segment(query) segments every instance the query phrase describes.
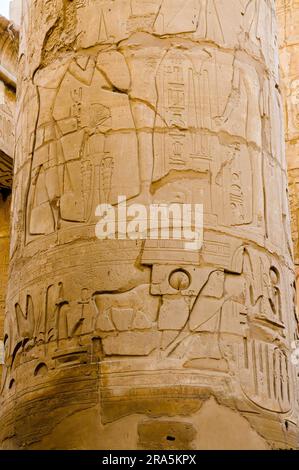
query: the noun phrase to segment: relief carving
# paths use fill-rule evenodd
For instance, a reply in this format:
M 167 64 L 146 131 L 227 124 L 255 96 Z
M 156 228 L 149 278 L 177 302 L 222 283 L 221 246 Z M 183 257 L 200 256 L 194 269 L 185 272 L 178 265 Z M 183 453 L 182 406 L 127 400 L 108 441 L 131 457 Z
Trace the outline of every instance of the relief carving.
M 81 447 L 65 429 L 65 420 L 77 429 L 81 416 L 87 443 L 105 447 L 116 426 L 120 437 L 132 435 L 132 447 L 145 446 L 152 428 L 161 440 L 170 421 L 179 434 L 192 421 L 190 437 L 178 441 L 200 447 L 202 433 L 197 431 L 204 402 L 215 399 L 219 408 L 243 421 L 265 447 L 292 448 L 297 425 L 296 373 L 290 359 L 291 343 L 298 340 L 298 314 L 293 305 L 295 297 L 287 199 L 287 186 L 282 137 L 282 106 L 277 74 L 277 41 L 272 0 L 233 0 L 229 9 L 225 0 L 76 0 L 59 0 L 28 3 L 24 13 L 20 57 L 20 91 L 17 114 L 10 278 L 5 325 L 5 366 L 2 379 L 3 408 L 16 430 L 0 429 L 0 442 L 16 447 L 37 448 L 47 443 L 56 448 L 56 436 L 61 434 L 65 448 Z M 146 213 L 150 204 L 203 204 L 204 219 L 203 248 L 186 248 L 183 240 L 151 239 L 97 239 L 95 229 L 97 222 L 96 209 L 99 204 L 109 204 L 118 209 L 118 196 L 125 196 L 129 207 L 134 203 Z M 296 116 L 296 83 L 292 81 L 293 124 Z M 40 14 L 43 18 L 39 33 L 37 26 Z
M 31 171 L 31 177 L 28 201 L 29 236 L 48 234 L 56 231 L 72 223 L 87 223 L 94 215 L 96 206 L 103 202 L 115 203 L 120 193 L 130 198 L 139 192 L 138 158 L 137 139 L 129 101 L 126 95 L 112 90 L 116 85 L 121 90 L 129 86 L 129 79 L 113 83 L 108 80 L 114 65 L 119 53 L 100 53 L 96 65 L 92 57 L 79 57 L 60 70 L 60 79 L 57 79 L 57 69 L 53 70 L 58 89 L 51 87 L 51 83 L 46 87 L 41 83 L 39 90 L 40 108 Z M 128 181 L 124 163 L 126 159 L 124 153 L 125 147 L 131 162 L 130 182 Z M 44 103 L 48 103 L 50 98 L 53 104 L 48 115 L 43 112 Z M 127 72 L 127 65 L 123 60 L 119 73 Z M 89 190 L 92 185 L 95 189 L 94 194 Z

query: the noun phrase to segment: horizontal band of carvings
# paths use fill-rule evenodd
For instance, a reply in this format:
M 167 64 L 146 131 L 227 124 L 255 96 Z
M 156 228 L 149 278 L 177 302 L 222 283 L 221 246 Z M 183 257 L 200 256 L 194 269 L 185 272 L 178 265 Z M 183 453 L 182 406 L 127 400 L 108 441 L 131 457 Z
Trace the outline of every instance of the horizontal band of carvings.
M 3 188 L 7 189 L 12 187 L 13 164 L 13 160 L 3 152 L 0 149 L 0 189 L 4 189 Z

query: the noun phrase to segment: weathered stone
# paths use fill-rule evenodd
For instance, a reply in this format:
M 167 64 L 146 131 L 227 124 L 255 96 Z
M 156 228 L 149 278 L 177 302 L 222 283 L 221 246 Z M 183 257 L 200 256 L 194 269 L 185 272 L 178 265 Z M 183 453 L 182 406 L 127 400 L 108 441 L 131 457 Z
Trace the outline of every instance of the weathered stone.
M 274 1 L 268 0 L 230 1 L 229 9 L 225 1 L 138 0 L 101 1 L 40 0 L 23 4 L 19 59 L 10 273 L 5 318 L 5 362 L 1 392 L 0 442 L 4 449 L 112 449 L 117 448 L 188 449 L 266 449 L 298 447 L 298 416 L 297 373 L 289 358 L 298 323 L 294 302 L 294 279 L 283 131 L 282 103 L 278 82 L 278 55 Z M 150 206 L 172 204 L 180 211 L 184 204 L 204 204 L 203 248 L 171 236 L 143 239 L 158 227 L 146 224 Z M 104 240 L 99 239 L 99 204 L 118 215 L 116 231 Z M 182 220 L 173 215 L 170 228 L 185 228 Z M 142 236 L 136 232 L 135 214 L 141 213 Z M 127 214 L 129 240 L 122 225 Z M 123 196 L 128 210 L 124 216 Z
M 299 191 L 298 187 L 299 179 L 299 81 L 298 77 L 299 61 L 299 5 L 297 1 L 293 0 L 279 0 L 277 3 L 277 11 L 279 23 L 279 38 L 280 54 L 281 76 L 281 86 L 284 98 L 285 124 L 286 130 L 285 135 L 289 182 L 289 199 L 291 210 L 292 232 L 294 247 L 294 255 L 296 267 L 296 281 L 297 287 L 299 280 Z M 297 310 L 299 307 L 299 299 L 296 298 Z
M 2 368 L 5 356 L 4 345 L 4 328 L 5 302 L 7 290 L 8 267 L 9 261 L 9 239 L 10 209 L 13 167 L 13 160 L 15 139 L 14 135 L 15 107 L 16 95 L 15 97 L 16 79 L 17 58 L 18 40 L 18 32 L 13 24 L 0 15 L 0 378 L 2 373 Z
M 139 441 L 139 447 L 142 449 L 165 450 L 185 450 L 192 449 L 192 442 L 195 438 L 196 432 L 192 424 L 185 422 L 154 420 L 150 420 L 140 423 L 138 427 Z
M 160 334 L 157 332 L 144 333 L 130 332 L 125 333 L 119 333 L 118 335 L 103 339 L 103 345 L 104 353 L 108 356 L 147 356 L 156 349 L 159 345 Z

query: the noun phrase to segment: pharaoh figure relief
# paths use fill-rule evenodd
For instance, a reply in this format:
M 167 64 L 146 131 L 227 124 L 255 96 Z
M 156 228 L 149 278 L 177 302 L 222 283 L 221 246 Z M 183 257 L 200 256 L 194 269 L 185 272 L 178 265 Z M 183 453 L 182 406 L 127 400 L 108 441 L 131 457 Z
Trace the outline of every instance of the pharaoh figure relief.
M 40 106 L 36 132 L 34 136 L 35 142 L 32 160 L 27 212 L 28 222 L 28 235 L 48 234 L 58 230 L 62 224 L 88 222 L 95 211 L 96 206 L 103 202 L 116 202 L 118 193 L 130 198 L 139 192 L 137 142 L 136 133 L 128 97 L 123 92 L 130 87 L 130 75 L 123 57 L 115 51 L 102 53 L 99 57 L 81 56 L 67 62 L 65 66 L 58 71 L 56 66 L 46 77 L 41 77 L 38 87 Z M 119 78 L 109 80 L 110 70 L 117 63 Z M 124 163 L 125 159 L 133 170 L 130 175 L 130 182 L 125 181 L 126 170 Z M 89 191 L 92 186 L 98 188 L 94 195 Z M 120 132 L 115 137 L 116 130 Z M 117 90 L 112 89 L 118 86 Z
M 34 56 L 23 48 L 20 57 L 23 92 L 19 99 L 18 123 L 27 121 L 23 135 L 17 125 L 18 160 L 13 210 L 13 236 L 17 243 L 12 255 L 5 328 L 5 369 L 3 374 L 1 411 L 5 425 L 0 433 L 3 448 L 114 448 L 122 444 L 126 448 L 185 449 L 204 448 L 295 448 L 298 442 L 297 433 L 298 400 L 296 370 L 290 360 L 292 342 L 298 340 L 290 235 L 280 93 L 278 85 L 274 1 L 231 1 L 229 10 L 224 0 L 118 0 L 55 1 L 42 17 L 41 38 L 34 26 L 39 10 L 48 3 L 42 0 L 32 3 L 25 12 L 22 41 L 37 50 Z M 118 196 L 126 197 L 127 206 L 146 204 L 204 204 L 204 239 L 202 249 L 186 247 L 181 239 L 96 239 L 96 207 L 103 203 L 119 210 Z M 218 416 L 229 437 L 220 435 L 209 416 Z M 202 432 L 202 425 L 214 436 L 210 443 Z M 241 433 L 229 433 L 231 423 Z

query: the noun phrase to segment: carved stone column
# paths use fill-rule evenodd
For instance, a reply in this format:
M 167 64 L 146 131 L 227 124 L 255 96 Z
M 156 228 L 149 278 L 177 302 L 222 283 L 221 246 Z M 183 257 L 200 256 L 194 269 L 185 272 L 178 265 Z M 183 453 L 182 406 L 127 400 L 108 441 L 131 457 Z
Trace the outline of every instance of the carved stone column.
M 4 330 L 5 305 L 5 301 L 7 285 L 7 281 L 9 258 L 9 218 L 10 198 L 7 193 L 0 188 L 0 377 L 1 379 L 4 357 L 4 350 L 3 346 Z
M 0 378 L 2 373 L 2 368 L 4 357 L 3 341 L 4 335 L 5 300 L 6 294 L 9 257 L 9 237 L 10 207 L 13 165 L 14 139 L 15 90 L 16 85 L 15 80 L 16 67 L 17 63 L 18 33 L 13 25 L 5 18 L 0 15 Z
M 299 278 L 299 81 L 298 77 L 299 61 L 299 3 L 295 0 L 279 0 L 277 4 L 279 24 L 280 39 L 279 43 L 280 51 L 281 74 L 285 108 L 286 140 L 286 149 L 289 174 L 289 186 L 291 210 L 292 222 L 292 231 L 294 246 L 297 286 Z
M 2 384 L 1 421 L 0 433 L 4 448 L 191 449 L 247 449 L 294 448 L 298 445 L 296 375 L 290 360 L 290 344 L 295 338 L 294 280 L 287 198 L 287 178 L 284 152 L 281 99 L 278 84 L 278 57 L 274 1 L 260 0 L 226 2 L 211 0 L 58 0 L 36 1 L 24 12 L 20 56 L 20 82 L 19 89 L 11 269 L 6 320 L 6 367 Z M 183 242 L 168 240 L 98 240 L 95 235 L 96 208 L 101 202 L 117 206 L 119 194 L 127 197 L 127 204 L 175 203 L 204 204 L 204 245 L 200 251 L 187 251 Z

